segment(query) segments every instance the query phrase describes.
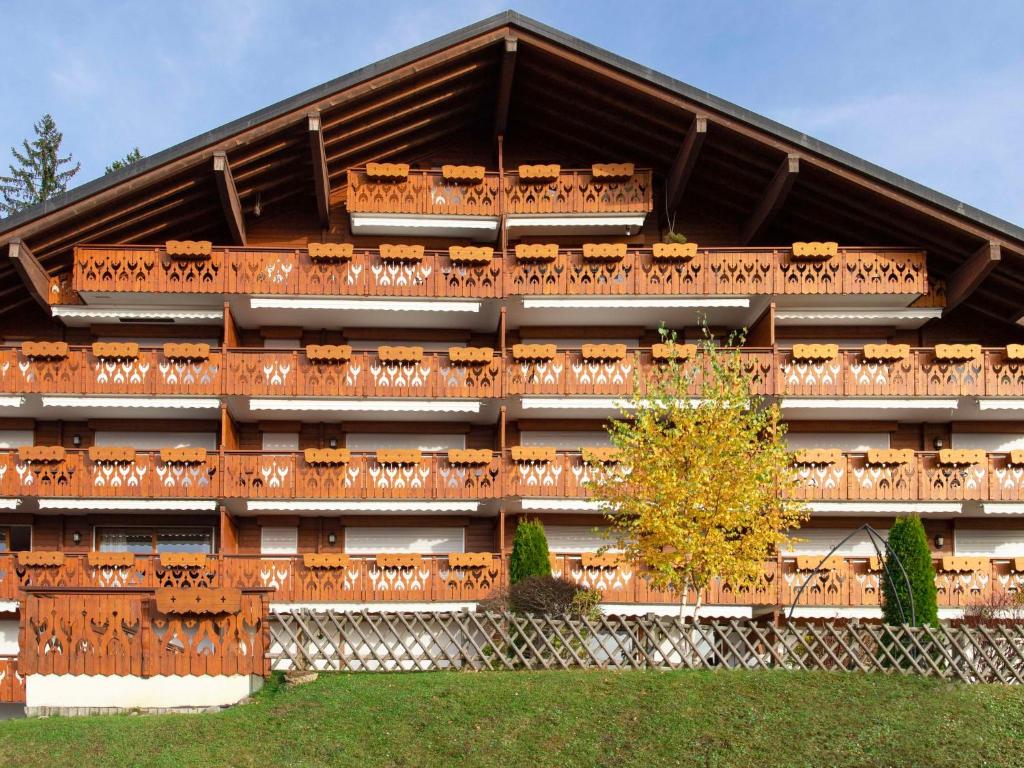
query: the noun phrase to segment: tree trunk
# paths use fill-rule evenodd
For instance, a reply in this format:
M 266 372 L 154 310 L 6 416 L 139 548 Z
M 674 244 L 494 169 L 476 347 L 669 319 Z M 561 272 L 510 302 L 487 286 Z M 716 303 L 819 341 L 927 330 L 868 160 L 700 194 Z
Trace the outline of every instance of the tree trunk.
M 681 621 L 685 616 L 685 610 L 688 604 L 688 593 L 690 586 L 690 581 L 688 577 L 681 588 L 680 608 L 679 617 Z

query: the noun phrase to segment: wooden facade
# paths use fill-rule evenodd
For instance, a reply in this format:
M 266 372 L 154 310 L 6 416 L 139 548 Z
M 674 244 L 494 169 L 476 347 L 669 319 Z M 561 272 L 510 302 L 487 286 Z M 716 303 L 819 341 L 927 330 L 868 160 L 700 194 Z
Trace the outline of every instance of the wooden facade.
M 226 126 L 0 225 L 0 492 L 0 614 L 21 621 L 21 663 L 0 655 L 0 700 L 20 697 L 25 674 L 260 674 L 267 604 L 473 604 L 507 584 L 507 561 L 517 520 L 535 515 L 560 535 L 553 571 L 598 590 L 612 606 L 668 606 L 680 596 L 651 589 L 640 566 L 595 556 L 589 531 L 602 521 L 589 504 L 582 449 L 600 444 L 618 399 L 652 366 L 662 324 L 692 345 L 704 320 L 720 336 L 746 329 L 740 351 L 761 395 L 781 403 L 797 453 L 798 493 L 814 509 L 809 527 L 827 534 L 920 512 L 933 545 L 942 608 L 962 610 L 1020 590 L 1024 570 L 1024 270 L 1024 231 L 726 104 L 513 14 L 504 14 L 291 100 L 253 120 Z M 806 549 L 767 561 L 763 583 L 747 591 L 714 584 L 701 599 L 711 607 L 767 612 L 789 605 L 808 576 L 801 608 L 870 611 L 878 608 L 879 562 L 864 551 L 840 553 L 815 570 L 820 553 Z M 102 624 L 117 610 L 119 658 L 47 656 L 54 642 L 76 644 L 87 621 Z M 224 648 L 172 654 L 165 642 L 177 605 Z M 686 360 L 698 394 L 702 360 L 695 348 Z M 86 611 L 65 622 L 72 603 Z

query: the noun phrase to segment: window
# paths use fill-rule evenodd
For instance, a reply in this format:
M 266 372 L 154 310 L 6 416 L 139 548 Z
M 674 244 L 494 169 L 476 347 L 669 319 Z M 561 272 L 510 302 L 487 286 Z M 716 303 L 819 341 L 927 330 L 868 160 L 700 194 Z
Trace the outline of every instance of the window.
M 957 526 L 954 537 L 954 551 L 957 556 L 1012 557 L 1024 556 L 1024 530 L 1016 529 L 964 529 Z
M 605 447 L 611 445 L 611 439 L 606 431 L 525 431 L 521 433 L 520 442 L 522 446 L 531 446 L 554 447 L 561 450 L 578 451 L 582 447 Z
M 31 549 L 31 526 L 25 525 L 10 525 L 6 526 L 0 526 L 0 552 L 10 552 L 27 551 Z
M 1024 449 L 1024 435 L 1016 433 L 963 433 L 953 432 L 952 437 L 952 447 L 956 449 L 979 449 L 995 453 Z
M 272 452 L 295 452 L 299 450 L 299 433 L 286 433 L 268 432 L 262 434 L 262 450 Z
M 114 431 L 96 431 L 94 445 L 101 446 L 131 447 L 137 450 L 159 450 L 165 448 L 205 448 L 209 450 L 216 450 L 216 433 L 192 432 L 172 432 Z
M 346 447 L 352 450 L 363 451 L 370 451 L 382 449 L 416 449 L 429 452 L 465 448 L 465 434 L 402 434 L 380 433 L 356 433 L 347 435 L 346 442 Z
M 545 531 L 548 542 L 549 551 L 553 553 L 572 553 L 595 552 L 603 548 L 609 547 L 615 543 L 614 538 L 606 538 L 601 531 L 602 527 L 579 525 L 546 525 Z
M 373 555 L 381 553 L 405 553 L 436 554 L 459 553 L 464 551 L 464 528 L 460 527 L 346 527 L 344 532 L 345 540 L 345 551 L 350 554 L 365 555 Z
M 125 528 L 102 528 L 96 530 L 96 550 L 103 552 L 130 552 L 136 554 L 169 553 L 213 553 L 213 528 L 188 528 L 166 527 L 155 528 L 143 527 L 127 527 Z
M 836 448 L 845 452 L 862 453 L 873 448 L 886 449 L 890 447 L 890 433 L 797 432 L 787 432 L 786 437 L 787 447 L 792 451 L 806 449 L 829 448 Z
M 795 543 L 792 548 L 783 554 L 789 555 L 825 555 L 845 537 L 851 533 L 851 529 L 837 528 L 801 528 L 789 533 L 795 538 L 803 540 Z M 859 531 L 834 553 L 836 556 L 857 557 L 875 557 L 877 554 L 873 540 L 865 531 Z M 877 530 L 883 541 L 888 537 L 888 529 Z M 884 546 L 878 541 L 879 548 L 884 552 Z
M 32 430 L 0 430 L 0 448 L 7 449 L 16 449 L 25 446 L 30 446 L 34 445 L 34 434 Z
M 280 556 L 297 554 L 298 548 L 298 527 L 261 527 L 261 555 Z

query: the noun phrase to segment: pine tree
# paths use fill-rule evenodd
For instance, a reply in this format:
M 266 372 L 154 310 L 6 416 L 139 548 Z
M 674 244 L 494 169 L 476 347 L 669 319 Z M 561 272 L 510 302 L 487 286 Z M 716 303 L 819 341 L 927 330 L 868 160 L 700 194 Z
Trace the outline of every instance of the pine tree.
M 913 594 L 914 623 L 919 626 L 937 626 L 937 592 L 935 582 L 935 573 L 926 534 L 920 518 L 913 516 L 897 519 L 890 528 L 888 537 L 889 553 L 886 559 L 888 577 L 883 579 L 882 590 L 884 622 L 892 625 L 911 624 L 910 594 Z M 907 586 L 907 579 L 910 583 L 910 591 Z
M 532 576 L 550 576 L 551 572 L 548 545 L 543 525 L 540 521 L 523 520 L 519 523 L 516 530 L 510 562 L 510 582 L 514 584 Z
M 23 150 L 11 147 L 16 163 L 9 164 L 10 176 L 0 176 L 0 215 L 9 216 L 65 191 L 68 183 L 80 170 L 80 163 L 74 162 L 71 154 L 61 158 L 60 150 L 63 137 L 50 114 L 45 114 L 33 127 L 36 138 L 30 142 L 27 138 L 22 143 Z
M 141 160 L 145 157 L 137 146 L 136 146 L 122 158 L 114 161 L 105 168 L 105 174 L 109 174 L 122 169 L 132 164 Z

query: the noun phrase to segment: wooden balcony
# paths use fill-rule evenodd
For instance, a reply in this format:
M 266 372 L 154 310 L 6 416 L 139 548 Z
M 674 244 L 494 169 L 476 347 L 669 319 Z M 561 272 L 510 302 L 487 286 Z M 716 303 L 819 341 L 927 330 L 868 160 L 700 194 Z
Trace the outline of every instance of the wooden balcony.
M 498 172 L 485 173 L 482 180 L 476 183 L 460 183 L 444 178 L 441 170 L 409 170 L 405 177 L 385 180 L 370 178 L 363 169 L 349 169 L 347 176 L 346 206 L 350 213 L 392 213 L 446 216 L 455 215 L 480 216 L 496 216 L 500 214 L 500 182 Z
M 496 298 L 501 296 L 501 261 L 500 256 L 485 264 L 453 263 L 447 251 L 424 251 L 421 259 L 383 259 L 379 249 L 364 248 L 354 249 L 350 258 L 328 261 L 312 258 L 307 248 L 241 248 L 215 247 L 206 258 L 183 258 L 169 255 L 165 246 L 89 246 L 75 247 L 73 289 L 80 294 L 122 292 L 156 293 L 296 295 L 361 297 Z M 57 302 L 66 300 L 66 294 L 55 294 Z
M 839 454 L 834 463 L 799 464 L 795 469 L 801 484 L 795 498 L 807 501 L 914 501 L 945 502 L 966 501 L 1015 502 L 1024 500 L 1024 466 L 1014 465 L 1009 454 L 986 454 L 983 463 L 963 465 L 942 463 L 940 453 L 916 453 L 908 463 L 870 464 L 868 454 Z M 585 498 L 590 494 L 587 487 L 592 471 L 579 452 L 557 451 L 553 461 L 507 461 L 505 473 L 505 494 L 514 497 L 552 497 Z
M 217 555 L 199 559 L 203 563 L 187 566 L 163 565 L 159 555 L 137 556 L 116 563 L 91 561 L 88 555 L 55 553 L 57 561 L 41 565 L 20 565 L 17 554 L 0 554 L 0 600 L 18 600 L 24 587 L 76 587 L 107 588 L 204 586 L 271 589 L 270 602 L 475 602 L 490 596 L 494 590 L 507 585 L 508 559 L 494 553 L 485 564 L 470 566 L 452 564 L 447 555 L 399 556 L 329 556 L 317 560 L 300 555 L 274 558 L 254 555 Z M 818 607 L 877 607 L 880 602 L 881 566 L 875 557 L 834 557 L 815 572 L 821 558 L 813 557 L 782 557 L 765 563 L 764 579 L 751 588 L 736 589 L 717 581 L 701 596 L 706 605 L 791 606 L 801 585 L 810 578 L 797 604 Z M 940 608 L 957 608 L 990 603 L 999 593 L 1015 593 L 1024 588 L 1024 558 L 936 558 L 934 562 Z M 606 604 L 677 604 L 680 598 L 676 592 L 653 589 L 638 566 L 608 556 L 552 555 L 552 574 L 601 592 Z M 688 600 L 692 605 L 697 595 L 692 592 Z
M 503 360 L 497 355 L 488 363 L 471 364 L 453 360 L 448 352 L 424 352 L 420 360 L 400 361 L 382 359 L 381 352 L 353 352 L 347 360 L 327 362 L 311 360 L 304 350 L 287 351 L 249 350 L 235 349 L 226 354 L 228 373 L 225 379 L 225 394 L 257 396 L 344 397 L 495 398 L 502 396 Z
M 929 293 L 925 252 L 912 250 L 864 248 L 841 248 L 833 258 L 810 261 L 794 257 L 792 248 L 699 248 L 691 258 L 657 259 L 652 248 L 629 247 L 620 258 L 586 258 L 583 249 L 560 249 L 554 261 L 526 261 L 510 256 L 506 274 L 506 295 L 829 295 L 878 295 L 893 294 L 919 296 Z

